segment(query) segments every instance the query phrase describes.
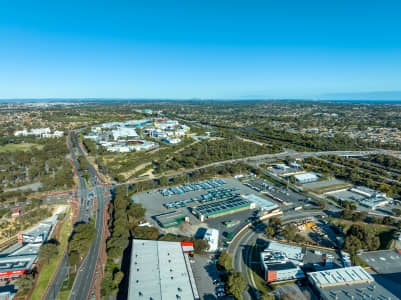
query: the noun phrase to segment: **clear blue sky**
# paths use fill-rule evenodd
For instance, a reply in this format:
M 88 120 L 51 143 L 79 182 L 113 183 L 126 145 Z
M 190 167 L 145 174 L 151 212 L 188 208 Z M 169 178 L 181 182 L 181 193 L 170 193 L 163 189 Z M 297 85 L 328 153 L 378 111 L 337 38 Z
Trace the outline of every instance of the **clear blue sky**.
M 390 92 L 387 96 L 401 90 L 401 0 L 345 0 L 330 1 L 298 0 L 231 1 L 219 0 L 153 1 L 149 0 L 111 1 L 50 1 L 0 0 L 0 98 L 72 97 L 167 98 L 282 98 L 323 97 L 327 94 L 340 93 Z

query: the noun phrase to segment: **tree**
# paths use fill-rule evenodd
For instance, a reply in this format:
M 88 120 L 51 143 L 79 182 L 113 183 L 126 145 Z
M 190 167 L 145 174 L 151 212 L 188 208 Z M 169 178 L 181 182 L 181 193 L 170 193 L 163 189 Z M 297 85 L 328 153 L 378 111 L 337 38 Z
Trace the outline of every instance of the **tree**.
M 42 259 L 47 259 L 47 263 L 49 263 L 50 260 L 58 255 L 58 248 L 56 243 L 46 243 L 41 246 L 39 250 L 39 258 Z
M 321 200 L 317 200 L 316 202 L 319 208 L 321 209 L 325 209 L 326 205 L 326 202 L 325 201 L 320 199 Z
M 218 260 L 217 265 L 219 268 L 220 269 L 227 271 L 233 270 L 232 269 L 232 259 L 228 252 L 225 251 L 221 253 Z
M 261 296 L 261 300 L 274 300 L 275 298 L 275 296 L 271 294 L 267 293 L 263 293 Z M 311 298 L 306 298 L 309 299 Z
M 270 226 L 275 230 L 273 231 L 277 231 L 282 224 L 282 222 L 280 218 L 276 217 L 272 217 L 269 221 L 269 226 Z
M 275 232 L 272 226 L 267 226 L 265 229 L 265 233 L 267 237 L 267 238 L 271 238 L 275 233 Z
M 69 253 L 71 253 L 75 251 L 79 254 L 81 258 L 87 253 L 92 243 L 92 241 L 96 235 L 96 230 L 93 224 L 91 224 L 83 223 L 76 226 L 71 240 L 69 244 Z
M 167 179 L 168 178 L 164 176 L 160 178 L 159 181 L 160 186 L 167 186 L 169 182 L 169 180 Z
M 32 275 L 33 274 L 23 274 L 20 278 L 19 277 L 15 283 L 15 284 L 18 288 L 19 289 L 23 290 L 27 290 L 31 289 L 33 284 L 34 278 Z
M 297 229 L 295 225 L 293 224 L 287 224 L 284 229 L 283 234 L 286 239 L 290 241 L 294 241 L 297 231 Z
M 202 254 L 209 249 L 210 245 L 209 245 L 208 241 L 201 239 L 194 239 L 194 252 L 198 254 Z
M 238 300 L 242 300 L 242 294 L 245 289 L 247 285 L 247 283 L 242 273 L 235 271 L 229 275 L 227 285 L 228 283 L 228 291 Z
M 392 213 L 396 216 L 398 217 L 401 216 L 401 209 L 395 208 L 393 210 L 392 208 Z
M 138 239 L 158 240 L 160 234 L 159 233 L 158 229 L 153 227 L 142 227 L 138 226 L 134 229 L 133 233 L 135 238 Z

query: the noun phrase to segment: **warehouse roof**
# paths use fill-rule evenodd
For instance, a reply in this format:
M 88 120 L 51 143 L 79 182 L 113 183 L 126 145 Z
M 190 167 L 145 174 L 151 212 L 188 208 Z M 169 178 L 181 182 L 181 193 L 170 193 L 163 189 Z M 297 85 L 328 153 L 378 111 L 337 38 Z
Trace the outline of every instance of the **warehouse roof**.
M 359 266 L 352 267 L 349 267 L 309 273 L 308 276 L 310 280 L 317 288 L 323 299 L 352 299 L 356 300 L 371 299 L 397 299 L 399 298 L 374 280 L 374 278 L 365 270 Z
M 170 227 L 177 226 L 184 221 L 187 217 L 186 215 L 181 212 L 173 211 L 171 212 L 170 212 L 154 216 L 155 219 L 159 222 L 162 227 Z
M 212 215 L 217 214 L 224 211 L 234 210 L 238 208 L 244 207 L 250 205 L 249 201 L 244 199 L 240 197 L 236 197 L 229 199 L 211 203 L 200 205 L 194 208 L 194 210 L 198 212 L 199 214 L 209 216 L 207 215 Z
M 283 252 L 288 259 L 297 261 L 301 262 L 303 261 L 304 255 L 302 252 L 302 247 L 281 243 L 274 241 L 270 240 L 267 247 L 265 250 L 278 251 L 279 251 Z
M 363 300 L 370 299 L 385 300 L 400 299 L 396 295 L 392 293 L 381 285 L 375 282 L 373 283 L 363 283 L 348 285 L 335 286 L 320 288 L 319 291 L 323 299 L 330 299 L 334 300 L 339 299 L 344 299 Z
M 389 203 L 390 199 L 385 197 L 380 196 L 378 197 L 374 197 L 362 199 L 359 203 L 364 206 L 374 209 L 377 207 L 382 206 L 388 203 Z
M 264 198 L 258 196 L 254 194 L 247 194 L 249 195 L 245 195 L 244 198 L 254 203 L 260 208 L 263 210 L 272 210 L 278 207 L 278 205 Z
M 27 243 L 40 242 L 44 242 L 51 234 L 57 221 L 58 214 L 55 215 L 41 222 L 36 226 L 30 230 L 25 232 L 22 234 L 23 238 L 23 241 Z
M 184 254 L 181 243 L 177 242 L 158 241 L 148 240 L 140 240 L 134 239 L 132 250 L 128 299 L 151 299 L 155 300 L 186 299 L 193 299 L 198 298 L 195 284 L 193 278 L 191 267 L 187 258 Z
M 357 283 L 369 283 L 374 282 L 373 277 L 365 271 L 362 267 L 358 266 L 352 266 L 354 267 L 349 267 L 337 269 L 327 270 L 309 273 L 308 275 L 311 279 L 312 283 L 319 287 L 325 287 L 341 285 Z
M 34 255 L 23 255 L 8 257 L 10 256 L 0 258 L 0 276 L 2 276 L 6 275 L 5 273 L 13 272 L 23 270 L 27 270 L 31 269 L 32 265 L 37 259 L 37 254 L 32 254 Z M 12 274 L 6 274 L 9 275 L 14 275 Z
M 299 181 L 312 180 L 317 180 L 318 178 L 316 174 L 312 173 L 308 172 L 310 173 L 306 173 L 298 174 L 294 175 L 295 179 Z
M 292 262 L 290 261 L 286 261 L 283 263 L 275 263 L 267 264 L 266 267 L 268 270 L 269 271 L 277 271 L 295 269 L 299 269 L 299 267 Z

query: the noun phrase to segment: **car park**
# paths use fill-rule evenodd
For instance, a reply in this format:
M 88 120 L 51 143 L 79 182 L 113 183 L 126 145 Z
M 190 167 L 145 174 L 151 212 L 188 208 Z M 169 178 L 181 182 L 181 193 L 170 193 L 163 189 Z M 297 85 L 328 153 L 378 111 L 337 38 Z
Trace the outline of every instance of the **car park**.
M 208 180 L 199 182 L 189 183 L 179 186 L 169 188 L 161 189 L 159 191 L 163 196 L 178 195 L 180 195 L 189 192 L 196 191 L 202 189 L 207 190 L 220 187 L 226 183 L 224 180 L 220 179 L 212 179 Z
M 240 193 L 236 192 L 239 188 L 220 188 L 218 189 L 214 189 L 205 194 L 203 194 L 197 197 L 165 203 L 164 206 L 169 209 L 185 207 L 188 204 L 193 202 L 206 203 L 213 201 L 226 199 L 236 197 L 240 195 Z M 176 190 L 178 189 L 172 189 L 173 192 L 177 191 L 178 194 L 180 192 Z

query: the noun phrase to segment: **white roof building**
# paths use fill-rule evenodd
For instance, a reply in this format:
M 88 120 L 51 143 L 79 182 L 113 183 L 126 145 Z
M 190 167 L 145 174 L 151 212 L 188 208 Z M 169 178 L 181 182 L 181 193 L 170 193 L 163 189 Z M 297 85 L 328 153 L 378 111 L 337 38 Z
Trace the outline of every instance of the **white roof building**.
M 357 266 L 343 268 L 327 270 L 309 273 L 308 276 L 313 285 L 321 288 L 326 287 L 338 285 L 352 284 L 359 283 L 370 283 L 374 281 L 373 277 L 362 268 L 363 267 Z
M 306 173 L 298 174 L 294 175 L 295 180 L 301 183 L 304 183 L 316 181 L 318 180 L 318 178 L 316 174 L 312 173 L 308 172 L 310 173 Z
M 165 139 L 161 140 L 169 144 L 177 144 L 181 142 L 181 139 L 177 138 L 173 138 L 167 137 L 168 138 L 163 138 Z
M 26 136 L 28 135 L 28 131 L 26 130 L 19 130 L 14 132 L 14 136 Z
M 347 267 L 338 269 L 334 269 L 308 273 L 308 279 L 314 287 L 319 293 L 320 299 L 328 300 L 329 299 L 352 299 L 356 300 L 373 299 L 399 299 L 398 297 L 375 281 L 375 279 L 365 270 L 359 266 L 355 266 L 351 267 Z
M 180 242 L 159 241 L 151 240 L 140 240 L 134 239 L 132 249 L 128 295 L 129 300 L 145 299 L 162 300 L 180 299 L 185 300 L 194 300 L 199 298 L 196 286 L 188 256 L 184 252 Z
M 255 203 L 257 207 L 258 207 L 263 211 L 271 211 L 279 207 L 278 206 L 278 205 L 266 199 L 261 197 L 254 194 L 247 194 L 249 195 L 245 195 L 242 197 L 249 201 Z
M 279 251 L 283 252 L 288 259 L 298 265 L 303 264 L 304 254 L 302 251 L 302 247 L 287 244 L 281 243 L 271 240 L 270 240 L 267 247 L 264 251 Z
M 205 232 L 204 240 L 208 241 L 209 245 L 208 253 L 209 252 L 213 252 L 217 251 L 218 247 L 219 232 L 217 229 L 209 228 L 211 229 L 207 229 L 206 234 Z
M 367 187 L 361 186 L 356 186 L 350 189 L 350 191 L 351 191 L 361 195 L 368 197 L 372 197 L 381 196 L 385 197 L 386 195 L 385 193 L 371 189 Z
M 111 134 L 115 140 L 118 140 L 120 138 L 134 137 L 138 137 L 138 135 L 135 129 L 136 128 L 124 127 L 120 127 L 111 131 Z

